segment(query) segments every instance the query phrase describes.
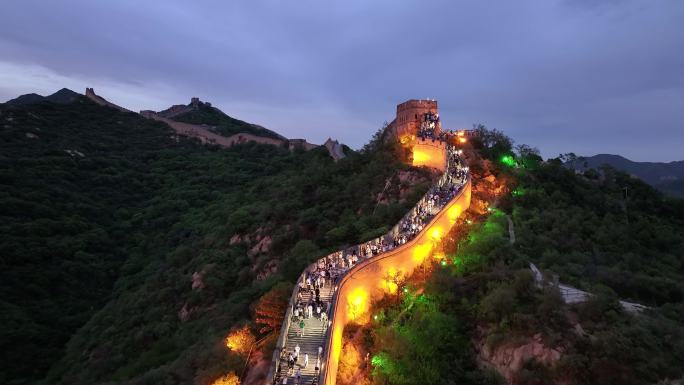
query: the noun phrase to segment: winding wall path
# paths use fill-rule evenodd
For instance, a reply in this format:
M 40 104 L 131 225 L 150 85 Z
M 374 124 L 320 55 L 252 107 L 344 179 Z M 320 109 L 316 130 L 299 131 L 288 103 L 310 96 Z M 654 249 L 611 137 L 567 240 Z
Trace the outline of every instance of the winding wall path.
M 333 299 L 331 324 L 326 343 L 325 359 L 321 374 L 321 384 L 334 385 L 336 381 L 337 371 L 342 345 L 342 339 L 344 328 L 349 321 L 364 323 L 368 320 L 362 318 L 370 306 L 371 300 L 380 298 L 391 290 L 387 277 L 400 272 L 411 273 L 416 268 L 423 264 L 425 260 L 429 258 L 440 237 L 447 233 L 455 223 L 457 218 L 469 207 L 471 196 L 471 182 L 469 179 L 459 193 L 437 214 L 423 231 L 411 241 L 389 252 L 377 256 L 361 263 L 353 268 L 344 276 L 338 284 L 338 289 Z
M 353 267 L 338 279 L 332 293 L 329 328 L 323 333 L 308 333 L 305 327 L 305 337 L 293 341 L 292 306 L 288 307 L 273 357 L 271 368 L 264 384 L 280 383 L 280 376 L 285 371 L 280 367 L 283 362 L 279 356 L 283 348 L 291 351 L 295 344 L 306 345 L 308 349 L 319 346 L 324 347 L 320 374 L 316 379 L 316 373 L 302 372 L 303 384 L 319 383 L 329 385 L 335 384 L 342 343 L 342 337 L 345 325 L 351 321 L 363 323 L 372 300 L 382 297 L 386 293 L 396 290 L 396 285 L 392 286 L 391 277 L 401 273 L 411 274 L 416 267 L 424 263 L 440 240 L 455 224 L 457 219 L 470 205 L 471 193 L 471 182 L 469 176 L 456 195 L 440 208 L 419 234 L 406 243 L 391 250 L 362 261 Z M 440 181 L 441 184 L 453 166 L 447 163 L 436 166 L 446 172 Z M 289 305 L 295 304 L 298 287 L 295 287 Z M 315 268 L 316 262 L 301 274 L 300 279 Z M 448 159 L 447 150 L 445 145 L 440 159 Z M 315 363 L 316 355 L 309 354 L 311 363 Z M 425 196 L 417 206 L 424 202 Z M 392 231 L 397 231 L 399 224 Z

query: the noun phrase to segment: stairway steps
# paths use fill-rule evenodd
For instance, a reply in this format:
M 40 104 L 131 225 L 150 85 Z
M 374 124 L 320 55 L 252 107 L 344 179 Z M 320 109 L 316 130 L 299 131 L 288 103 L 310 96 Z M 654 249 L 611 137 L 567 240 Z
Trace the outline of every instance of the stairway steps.
M 286 349 L 288 353 L 293 352 L 297 343 L 300 347 L 300 354 L 294 371 L 288 375 L 288 369 L 286 360 L 281 360 L 281 369 L 279 375 L 281 379 L 278 383 L 282 383 L 282 376 L 288 376 L 288 384 L 295 384 L 296 380 L 294 377 L 296 370 L 299 366 L 301 376 L 300 385 L 311 384 L 316 377 L 315 368 L 319 345 L 325 349 L 326 336 L 323 322 L 315 316 L 304 320 L 305 324 L 303 336 L 298 336 L 299 322 L 292 322 L 287 332 L 287 338 Z M 329 285 L 321 289 L 320 294 L 321 300 L 326 303 L 330 302 L 333 296 L 332 287 Z M 307 302 L 312 299 L 314 293 L 303 293 L 303 301 Z M 306 368 L 303 367 L 304 355 L 309 354 L 309 362 Z

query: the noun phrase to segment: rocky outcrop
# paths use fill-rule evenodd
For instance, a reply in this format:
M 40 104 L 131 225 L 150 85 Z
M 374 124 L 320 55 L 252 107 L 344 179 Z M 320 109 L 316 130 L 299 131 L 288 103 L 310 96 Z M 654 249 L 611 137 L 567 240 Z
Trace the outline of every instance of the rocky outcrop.
M 508 384 L 512 385 L 516 384 L 516 376 L 526 361 L 533 360 L 546 366 L 552 366 L 562 357 L 562 350 L 544 346 L 541 334 L 537 334 L 527 341 L 521 343 L 511 344 L 505 344 L 494 347 L 490 347 L 483 341 L 477 344 L 478 358 L 481 363 L 497 370 L 505 379 Z
M 185 303 L 182 307 L 178 313 L 178 317 L 181 322 L 185 322 L 189 319 L 193 309 L 189 308 L 187 303 Z
M 230 239 L 229 244 L 232 246 L 243 242 L 243 237 L 239 234 L 234 234 Z
M 397 174 L 399 189 L 399 196 L 398 198 L 399 202 L 405 202 L 416 186 L 421 183 L 430 183 L 430 179 L 413 170 L 400 170 Z
M 256 280 L 263 280 L 269 277 L 277 272 L 278 268 L 278 260 L 273 259 L 267 262 L 256 274 Z
M 251 257 L 256 255 L 260 253 L 267 253 L 271 248 L 272 242 L 272 238 L 269 236 L 264 236 L 249 250 L 247 254 Z
M 199 272 L 194 272 L 192 275 L 192 290 L 195 291 L 201 291 L 205 286 L 203 280 L 205 273 L 204 269 L 203 271 Z

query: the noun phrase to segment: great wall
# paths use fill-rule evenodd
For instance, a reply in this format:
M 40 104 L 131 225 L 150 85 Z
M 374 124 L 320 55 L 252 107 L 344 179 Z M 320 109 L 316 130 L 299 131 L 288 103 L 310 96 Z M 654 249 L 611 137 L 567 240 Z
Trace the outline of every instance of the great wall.
M 396 239 L 400 232 L 403 219 L 386 235 L 326 256 L 315 262 L 303 272 L 294 288 L 272 359 L 269 372 L 262 384 L 267 385 L 278 383 L 289 374 L 283 364 L 282 352 L 295 350 L 298 345 L 302 355 L 307 354 L 312 357 L 318 357 L 318 350 L 322 350 L 319 367 L 312 364 L 300 371 L 302 383 L 335 385 L 344 329 L 349 322 L 367 322 L 366 313 L 372 301 L 398 289 L 393 277 L 411 273 L 417 268 L 424 265 L 436 249 L 441 238 L 456 224 L 459 217 L 470 205 L 472 183 L 466 167 L 463 179 L 454 178 L 454 173 L 463 163 L 453 161 L 453 155 L 459 153 L 455 146 L 448 141 L 433 139 L 441 130 L 439 121 L 431 126 L 433 138 L 417 137 L 425 125 L 425 114 L 437 116 L 437 101 L 411 100 L 397 106 L 397 118 L 386 128 L 391 137 L 398 138 L 413 151 L 411 165 L 431 167 L 444 173 L 434 188 L 456 188 L 457 193 L 448 200 L 432 208 L 428 222 L 416 236 L 398 246 L 364 259 L 339 275 L 336 281 L 330 283 L 330 287 L 324 286 L 321 293 L 323 299 L 330 302 L 329 321 L 312 318 L 303 321 L 304 326 L 301 337 L 298 332 L 299 325 L 292 323 L 300 287 L 308 274 L 338 258 L 357 253 L 369 244 L 383 244 L 384 239 Z M 415 215 L 433 195 L 431 189 L 404 218 Z
M 326 266 L 333 260 L 356 254 L 368 244 L 382 244 L 384 238 L 395 239 L 405 218 L 418 212 L 418 208 L 423 206 L 432 192 L 427 193 L 388 234 L 359 245 L 335 252 L 316 261 L 302 272 L 292 293 L 272 358 L 268 374 L 260 385 L 286 384 L 288 377 L 294 377 L 295 372 L 286 367 L 285 352 L 293 352 L 297 346 L 300 352 L 316 358 L 312 363 L 299 369 L 300 384 L 335 385 L 342 347 L 345 326 L 352 322 L 363 324 L 370 322 L 369 310 L 372 302 L 397 291 L 398 287 L 394 280 L 398 276 L 406 276 L 422 266 L 433 256 L 438 253 L 438 245 L 442 237 L 457 225 L 457 220 L 471 206 L 472 182 L 467 166 L 465 179 L 461 183 L 449 177 L 458 166 L 449 154 L 460 153 L 458 147 L 477 134 L 473 131 L 443 132 L 439 119 L 437 102 L 433 100 L 410 100 L 397 106 L 396 118 L 386 127 L 385 138 L 399 141 L 406 147 L 411 149 L 412 156 L 410 161 L 412 165 L 429 167 L 444 172 L 435 188 L 452 182 L 458 193 L 436 207 L 428 222 L 419 233 L 407 242 L 374 255 L 370 255 L 342 271 L 330 285 L 322 287 L 320 296 L 323 301 L 330 303 L 326 318 L 311 317 L 303 321 L 303 330 L 297 323 L 295 312 L 301 290 L 306 296 L 299 299 L 306 301 L 312 298 L 311 292 L 302 291 L 306 277 Z M 554 285 L 567 303 L 585 302 L 592 294 L 565 285 L 546 282 L 538 268 L 529 264 L 538 287 Z M 624 301 L 619 301 L 628 312 L 638 312 L 647 308 L 642 305 Z M 510 242 L 516 242 L 512 222 L 508 216 Z
M 199 99 L 192 97 L 190 105 L 175 105 L 165 111 L 157 112 L 149 110 L 142 110 L 139 114 L 143 117 L 165 123 L 175 131 L 177 135 L 195 138 L 205 144 L 211 144 L 226 147 L 252 142 L 277 146 L 283 146 L 293 150 L 298 148 L 308 151 L 321 146 L 307 142 L 305 139 L 288 139 L 282 136 L 275 138 L 255 135 L 248 133 L 239 133 L 229 136 L 223 136 L 211 131 L 208 126 L 181 122 L 172 119 L 176 116 L 187 112 L 200 103 Z M 96 94 L 93 88 L 86 88 L 85 96 L 96 104 L 116 109 L 122 112 L 135 113 L 115 104 Z M 329 138 L 322 146 L 326 149 L 332 158 L 337 161 L 345 157 L 342 145 L 337 141 Z
M 264 379 L 250 382 L 266 385 L 279 384 L 282 379 L 295 375 L 283 366 L 283 352 L 294 351 L 297 345 L 303 355 L 320 358 L 320 363 L 312 363 L 301 370 L 301 383 L 335 385 L 345 326 L 352 322 L 362 323 L 369 322 L 367 311 L 373 301 L 397 289 L 392 277 L 409 274 L 426 263 L 436 250 L 441 238 L 455 226 L 459 217 L 470 206 L 472 187 L 470 175 L 457 186 L 449 176 L 456 166 L 450 162 L 450 153 L 477 133 L 467 130 L 445 133 L 441 128 L 437 102 L 433 100 L 410 100 L 397 105 L 396 118 L 385 128 L 385 138 L 398 141 L 411 151 L 410 163 L 417 167 L 427 167 L 444 172 L 436 186 L 442 187 L 450 183 L 458 189 L 458 193 L 432 210 L 429 221 L 420 232 L 407 242 L 378 254 L 369 256 L 345 270 L 328 286 L 321 287 L 320 298 L 329 305 L 327 320 L 314 317 L 305 320 L 303 329 L 292 322 L 300 286 L 308 274 L 333 259 L 359 252 L 365 245 L 380 244 L 385 237 L 394 238 L 399 234 L 401 221 L 386 235 L 326 256 L 311 264 L 300 276 L 291 296 L 271 360 L 268 373 Z M 202 103 L 196 98 L 192 98 L 190 105 L 175 105 L 164 111 L 140 111 L 140 116 L 165 123 L 179 135 L 195 138 L 204 143 L 226 147 L 251 142 L 309 150 L 319 147 L 302 139 L 273 138 L 241 133 L 230 136 L 222 136 L 211 131 L 205 126 L 176 121 L 171 118 L 186 112 L 195 104 Z M 558 289 L 566 303 L 585 302 L 592 294 L 558 282 L 556 275 L 549 281 L 533 263 L 529 264 L 538 288 L 552 286 Z M 95 93 L 92 88 L 87 88 L 85 96 L 97 104 L 129 113 L 133 112 L 108 101 Z M 322 145 L 336 162 L 345 156 L 340 142 L 329 139 Z M 648 308 L 640 304 L 620 300 L 620 304 L 627 312 L 640 312 Z M 431 192 L 427 193 L 406 216 L 414 214 L 424 205 Z M 516 243 L 512 220 L 508 217 L 510 243 Z M 311 301 L 314 295 L 309 291 L 303 298 Z M 428 136 L 424 135 L 426 128 L 431 132 Z

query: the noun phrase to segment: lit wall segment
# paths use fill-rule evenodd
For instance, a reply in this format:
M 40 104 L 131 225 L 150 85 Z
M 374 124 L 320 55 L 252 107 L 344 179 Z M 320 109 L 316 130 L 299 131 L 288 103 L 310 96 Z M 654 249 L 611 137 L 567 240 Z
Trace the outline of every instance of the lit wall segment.
M 338 291 L 334 299 L 330 331 L 327 343 L 327 356 L 325 360 L 322 384 L 332 385 L 336 383 L 337 370 L 342 347 L 342 337 L 345 325 L 351 321 L 362 323 L 369 322 L 368 310 L 371 301 L 382 297 L 384 293 L 391 292 L 393 287 L 387 278 L 402 272 L 409 273 L 426 261 L 438 240 L 453 227 L 457 219 L 470 204 L 471 194 L 471 184 L 470 179 L 455 197 L 451 200 L 413 240 L 393 250 L 358 264 L 344 276 L 338 285 Z M 360 312 L 366 309 L 366 313 Z M 394 288 L 396 292 L 396 283 Z
M 413 156 L 412 165 L 417 167 L 420 166 L 425 166 L 437 169 L 444 172 L 446 163 L 446 143 L 437 141 L 419 139 L 411 144 Z

